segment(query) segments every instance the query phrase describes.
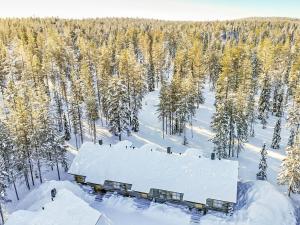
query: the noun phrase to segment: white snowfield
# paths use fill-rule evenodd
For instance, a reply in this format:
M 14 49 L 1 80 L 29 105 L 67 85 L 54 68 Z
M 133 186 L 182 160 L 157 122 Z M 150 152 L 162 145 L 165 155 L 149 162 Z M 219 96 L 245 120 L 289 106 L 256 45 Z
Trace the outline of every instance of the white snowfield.
M 10 215 L 8 220 L 4 225 L 103 225 L 105 224 L 101 217 L 102 215 L 99 211 L 89 206 L 89 204 L 69 190 L 61 187 L 65 186 L 71 189 L 75 189 L 70 182 L 66 182 L 62 183 L 58 182 L 52 182 L 52 184 L 55 184 L 54 187 L 57 185 L 59 188 L 56 196 L 53 202 L 50 197 L 50 192 L 48 192 L 47 198 L 45 195 L 45 191 L 49 191 L 49 184 L 43 185 L 35 191 L 36 194 L 40 194 L 31 199 L 27 196 L 24 200 L 22 205 L 27 204 L 27 209 L 38 209 L 36 210 L 19 210 Z M 45 202 L 47 204 L 41 204 Z
M 132 143 L 129 141 L 122 141 L 115 145 L 100 145 L 89 142 L 84 143 L 80 149 L 71 166 L 69 172 L 71 174 L 81 175 L 86 177 L 86 182 L 98 184 L 104 184 L 105 180 L 115 181 L 125 183 L 132 184 L 131 190 L 147 193 L 153 188 L 183 193 L 183 200 L 205 204 L 208 198 L 221 200 L 235 203 L 237 194 L 238 170 L 238 162 L 230 160 L 215 160 L 195 155 L 195 151 L 187 151 L 189 154 L 170 154 L 152 149 L 153 145 L 147 145 L 140 148 L 132 148 Z

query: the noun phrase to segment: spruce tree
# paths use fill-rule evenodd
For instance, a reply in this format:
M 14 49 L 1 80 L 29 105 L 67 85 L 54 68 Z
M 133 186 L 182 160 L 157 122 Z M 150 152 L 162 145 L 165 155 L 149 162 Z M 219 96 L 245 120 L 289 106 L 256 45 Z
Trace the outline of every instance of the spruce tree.
M 279 147 L 279 144 L 281 140 L 281 135 L 280 137 L 281 129 L 281 119 L 278 119 L 274 128 L 274 131 L 272 141 L 271 148 L 275 149 L 279 149 L 280 145 Z
M 20 152 L 16 151 L 17 150 L 14 146 L 13 140 L 10 133 L 9 132 L 7 125 L 0 120 L 0 131 L 1 129 L 0 136 L 0 161 L 1 161 L 0 165 L 2 173 L 3 174 L 7 175 L 2 178 L 7 178 L 1 183 L 4 184 L 13 185 L 13 186 L 17 200 L 19 200 L 19 196 L 16 184 L 16 180 L 20 178 L 21 176 L 21 171 L 19 171 L 20 166 L 22 162 L 20 159 Z
M 295 134 L 296 136 L 295 131 L 293 128 L 290 130 L 290 135 L 289 136 L 287 145 L 289 146 L 293 146 L 294 144 Z
M 124 81 L 115 79 L 112 79 L 108 91 L 108 98 L 110 102 L 110 104 L 108 109 L 108 113 L 109 117 L 108 118 L 109 128 L 112 133 L 117 136 L 119 136 L 119 140 L 121 140 L 121 136 L 123 131 L 129 132 L 129 120 L 130 116 L 129 101 L 126 89 L 126 85 Z
M 213 137 L 212 141 L 214 144 L 214 151 L 219 159 L 224 158 L 228 158 L 229 156 L 228 151 L 227 153 L 229 138 L 228 140 L 229 128 L 229 117 L 224 103 L 219 103 L 217 107 L 216 112 L 213 117 L 212 124 L 212 128 L 215 133 L 214 137 Z
M 267 172 L 266 174 L 267 167 L 266 154 L 267 156 L 266 144 L 264 143 L 260 153 L 261 153 L 261 158 L 259 164 L 259 172 L 257 174 L 257 179 L 262 180 L 266 180 L 267 178 Z
M 66 141 L 69 141 L 71 138 L 69 127 L 68 121 L 67 121 L 66 117 L 65 113 L 63 118 L 64 120 L 64 130 L 65 134 L 64 137 Z
M 263 129 L 265 129 L 267 124 L 268 114 L 269 109 L 270 111 L 270 87 L 268 79 L 270 78 L 266 77 L 265 76 L 263 83 L 263 85 L 259 100 L 258 107 L 258 119 L 261 120 L 261 124 L 263 125 Z

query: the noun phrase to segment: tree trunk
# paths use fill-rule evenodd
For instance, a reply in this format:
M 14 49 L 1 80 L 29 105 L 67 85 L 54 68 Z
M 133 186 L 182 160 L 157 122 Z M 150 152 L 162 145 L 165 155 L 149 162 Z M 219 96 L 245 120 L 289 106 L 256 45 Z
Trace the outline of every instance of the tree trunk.
M 13 180 L 13 185 L 15 192 L 17 200 L 19 200 L 19 197 L 18 192 L 16 187 L 15 180 Z M 14 178 L 13 177 L 13 179 L 14 179 Z
M 77 135 L 75 134 L 74 133 L 76 145 L 76 149 L 78 150 L 78 144 Z
M 37 162 L 39 174 L 40 183 L 43 183 L 42 178 L 41 168 L 40 164 L 40 161 L 39 158 Z
M 80 133 L 81 141 L 81 145 L 83 142 L 83 133 L 81 119 L 81 115 L 78 104 L 77 106 L 77 108 L 79 123 Z
M 30 189 L 30 184 L 29 184 L 27 171 L 25 172 L 24 173 L 24 177 L 26 185 L 29 191 Z
M 292 190 L 291 186 L 289 186 L 288 191 L 288 196 L 290 197 L 291 192 Z
M 1 202 L 0 203 L 0 215 L 2 223 L 0 223 L 4 225 L 4 217 L 2 209 Z
M 162 134 L 164 140 L 164 134 L 165 130 L 164 126 L 165 128 L 164 114 L 162 117 L 162 127 L 163 131 Z
M 35 186 L 33 172 L 32 164 L 30 158 L 28 159 L 29 165 L 30 173 L 33 186 Z
M 94 143 L 96 143 L 96 129 L 95 120 L 93 120 L 93 133 Z
M 56 159 L 56 165 L 57 171 L 58 179 L 61 180 L 59 167 L 58 162 Z

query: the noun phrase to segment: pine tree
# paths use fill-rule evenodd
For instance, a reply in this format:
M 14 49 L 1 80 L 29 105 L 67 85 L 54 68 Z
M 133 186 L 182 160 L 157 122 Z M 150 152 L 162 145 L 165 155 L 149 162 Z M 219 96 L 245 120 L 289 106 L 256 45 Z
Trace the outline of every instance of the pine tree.
M 267 124 L 268 114 L 269 109 L 270 111 L 270 87 L 268 79 L 270 78 L 265 77 L 263 83 L 263 85 L 259 100 L 258 107 L 258 119 L 261 120 L 261 124 L 263 125 L 263 129 L 265 129 Z
M 283 159 L 278 177 L 278 183 L 282 185 L 288 185 L 288 195 L 290 196 L 291 193 L 298 193 L 300 190 L 300 135 L 297 135 L 295 142 L 293 146 L 289 146 L 285 149 L 287 154 L 285 159 Z
M 82 108 L 83 97 L 81 93 L 81 83 L 79 79 L 76 79 L 75 74 L 76 73 L 71 73 L 73 78 L 71 86 L 72 88 L 71 103 L 70 112 L 73 130 L 76 142 L 76 146 L 78 145 L 77 142 L 77 134 L 81 135 L 80 136 L 81 143 L 83 143 L 83 134 L 84 136 L 83 129 L 82 121 L 83 115 L 83 106 Z
M 283 85 L 280 81 L 275 88 L 273 95 L 273 99 L 272 114 L 273 114 L 277 117 L 281 117 L 283 113 L 283 92 L 282 87 Z
M 212 128 L 215 133 L 214 137 L 213 137 L 212 141 L 214 144 L 214 151 L 219 159 L 224 158 L 228 158 L 229 156 L 228 152 L 227 151 L 229 141 L 228 136 L 230 128 L 229 125 L 229 117 L 226 108 L 225 103 L 219 103 L 217 107 L 216 108 L 216 112 L 213 117 L 212 124 Z
M 86 114 L 89 121 L 89 124 L 92 131 L 94 144 L 96 141 L 96 121 L 99 117 L 98 110 L 98 106 L 96 98 L 96 93 L 94 85 L 94 80 L 93 75 L 91 72 L 88 61 L 84 60 L 83 61 L 81 67 L 81 79 L 83 80 L 85 96 L 86 110 Z
M 9 169 L 10 164 L 7 161 L 6 156 L 7 152 L 6 151 L 12 146 L 7 146 L 7 144 L 10 144 L 8 138 L 6 131 L 7 130 L 2 129 L 1 128 L 5 128 L 1 121 L 0 122 L 0 128 L 1 130 L 0 135 L 0 224 L 4 224 L 4 214 L 2 204 L 7 200 L 6 197 L 6 188 L 8 187 L 9 181 L 9 175 L 10 167 Z
M 44 151 L 48 157 L 48 164 L 52 167 L 56 167 L 57 174 L 59 181 L 61 178 L 61 173 L 58 165 L 62 165 L 65 169 L 66 172 L 68 167 L 67 156 L 67 152 L 65 148 L 63 146 L 63 137 L 59 136 L 59 133 L 55 131 L 55 130 L 50 127 L 53 126 L 54 125 L 50 125 L 48 134 L 47 138 L 45 141 L 45 145 L 41 147 L 45 148 L 44 149 Z
M 64 137 L 66 141 L 69 141 L 71 138 L 69 127 L 68 121 L 67 121 L 66 117 L 65 113 L 63 118 L 64 120 L 64 129 L 65 133 Z
M 280 137 L 281 129 L 281 119 L 278 119 L 274 128 L 274 131 L 272 141 L 271 148 L 275 149 L 279 149 L 280 145 L 279 147 L 279 144 L 281 140 L 281 135 Z
M 258 58 L 257 53 L 258 52 L 253 52 L 251 55 L 251 67 L 252 71 L 251 76 L 252 77 L 250 86 L 247 108 L 247 113 L 249 128 L 249 134 L 252 138 L 253 137 L 255 136 L 254 125 L 256 122 L 257 117 L 256 104 L 256 99 L 255 99 L 257 92 L 258 88 L 257 86 L 257 82 L 259 75 L 261 72 L 261 64 Z
M 294 136 L 300 133 L 300 109 L 299 111 L 300 105 L 300 85 L 296 90 L 295 88 L 294 95 L 292 100 L 292 104 L 289 109 L 288 112 L 287 124 L 293 133 L 292 132 L 290 138 L 289 142 L 291 143 L 295 142 L 294 141 L 290 139 L 296 137 Z
M 31 109 L 30 105 L 28 92 L 29 88 L 26 84 L 22 82 L 18 83 L 20 89 L 16 90 L 12 81 L 8 84 L 12 97 L 14 98 L 8 99 L 6 106 L 9 107 L 11 113 L 8 116 L 8 120 L 9 130 L 13 139 L 15 146 L 20 153 L 19 158 L 21 160 L 20 169 L 23 173 L 27 188 L 30 189 L 30 186 L 28 172 L 30 175 L 33 186 L 34 184 L 33 170 L 32 155 L 32 151 L 30 145 L 31 136 L 33 132 L 31 124 Z
M 7 54 L 7 50 L 1 40 L 0 43 L 0 92 L 2 96 L 3 101 L 4 99 L 4 89 L 6 85 L 5 84 L 7 78 L 6 78 L 8 74 L 9 68 Z
M 159 103 L 157 107 L 158 117 L 162 122 L 162 131 L 163 139 L 165 132 L 167 135 L 168 124 L 167 126 L 168 116 L 170 113 L 170 104 L 169 95 L 170 93 L 169 88 L 166 83 L 163 83 L 163 84 L 160 90 L 159 97 Z
M 287 145 L 289 146 L 293 146 L 294 144 L 295 134 L 296 136 L 295 131 L 293 128 L 290 130 L 290 135 L 289 136 Z
M 128 106 L 129 100 L 127 94 L 125 81 L 114 79 L 113 78 L 109 86 L 108 93 L 108 98 L 110 102 L 109 109 L 108 107 L 108 112 L 109 118 L 108 116 L 109 128 L 110 130 L 114 135 L 119 136 L 120 141 L 121 139 L 121 135 L 123 131 L 129 132 L 129 120 L 131 112 Z
M 243 88 L 240 88 L 238 92 L 237 93 L 235 104 L 235 111 L 234 115 L 235 119 L 234 118 L 235 124 L 235 129 L 237 142 L 236 153 L 236 154 L 238 158 L 240 152 L 243 150 L 243 146 L 244 144 L 248 139 L 248 120 L 249 122 L 247 111 L 247 106 L 246 99 L 247 101 L 247 96 L 245 96 Z M 234 153 L 235 152 L 232 152 L 232 157 Z
M 267 156 L 266 144 L 264 143 L 260 153 L 261 153 L 261 157 L 259 165 L 259 172 L 257 174 L 257 178 L 260 180 L 266 180 L 267 178 L 267 172 L 266 174 L 267 167 L 266 154 Z
M 12 184 L 16 195 L 17 200 L 19 200 L 19 196 L 16 184 L 16 180 L 20 178 L 20 172 L 19 170 L 21 162 L 19 158 L 19 152 L 17 152 L 12 139 L 9 132 L 8 128 L 0 119 L 0 131 L 1 129 L 0 136 L 0 171 L 2 171 L 2 174 L 5 174 L 4 178 L 6 179 L 2 181 L 2 184 L 8 184 L 8 185 Z
M 6 182 L 7 178 L 6 180 L 7 175 L 4 171 L 3 168 L 0 167 L 0 220 L 1 218 L 0 222 L 1 222 L 0 224 L 4 224 L 5 220 L 4 222 L 4 214 L 2 205 L 5 201 L 6 193 L 6 186 L 7 188 Z M 1 156 L 0 159 L 0 163 L 4 163 L 1 160 Z

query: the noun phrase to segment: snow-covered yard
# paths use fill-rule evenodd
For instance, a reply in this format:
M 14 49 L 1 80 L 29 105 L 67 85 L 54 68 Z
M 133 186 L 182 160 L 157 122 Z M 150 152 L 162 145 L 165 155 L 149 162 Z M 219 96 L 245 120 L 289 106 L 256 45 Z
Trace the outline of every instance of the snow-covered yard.
M 49 181 L 34 190 L 18 203 L 16 208 L 20 210 L 13 214 L 7 224 L 10 225 L 22 225 L 17 221 L 21 215 L 31 221 L 35 214 L 38 213 L 38 219 L 45 218 L 41 211 L 41 207 L 51 207 L 50 192 L 52 188 L 57 188 L 58 198 L 54 201 L 60 201 L 60 195 L 67 197 L 72 200 L 59 205 L 56 209 L 58 219 L 62 216 L 65 209 L 71 208 L 84 211 L 82 207 L 85 203 L 75 204 L 74 199 L 80 198 L 102 214 L 102 220 L 96 224 L 119 225 L 186 225 L 191 224 L 191 215 L 179 208 L 156 203 L 153 203 L 147 208 L 139 210 L 134 199 L 113 195 L 109 198 L 105 198 L 100 202 L 94 200 L 95 196 L 90 195 L 76 184 L 66 181 Z M 241 225 L 290 225 L 295 224 L 295 218 L 293 214 L 293 207 L 290 201 L 272 185 L 267 182 L 262 182 L 258 181 L 240 184 L 239 196 L 236 210 L 233 216 L 227 216 L 221 213 L 210 213 L 200 218 L 200 225 L 232 225 L 236 224 Z M 71 216 L 70 219 L 65 225 L 73 225 Z M 43 225 L 39 223 L 29 225 Z M 92 211 L 92 214 L 96 213 Z

